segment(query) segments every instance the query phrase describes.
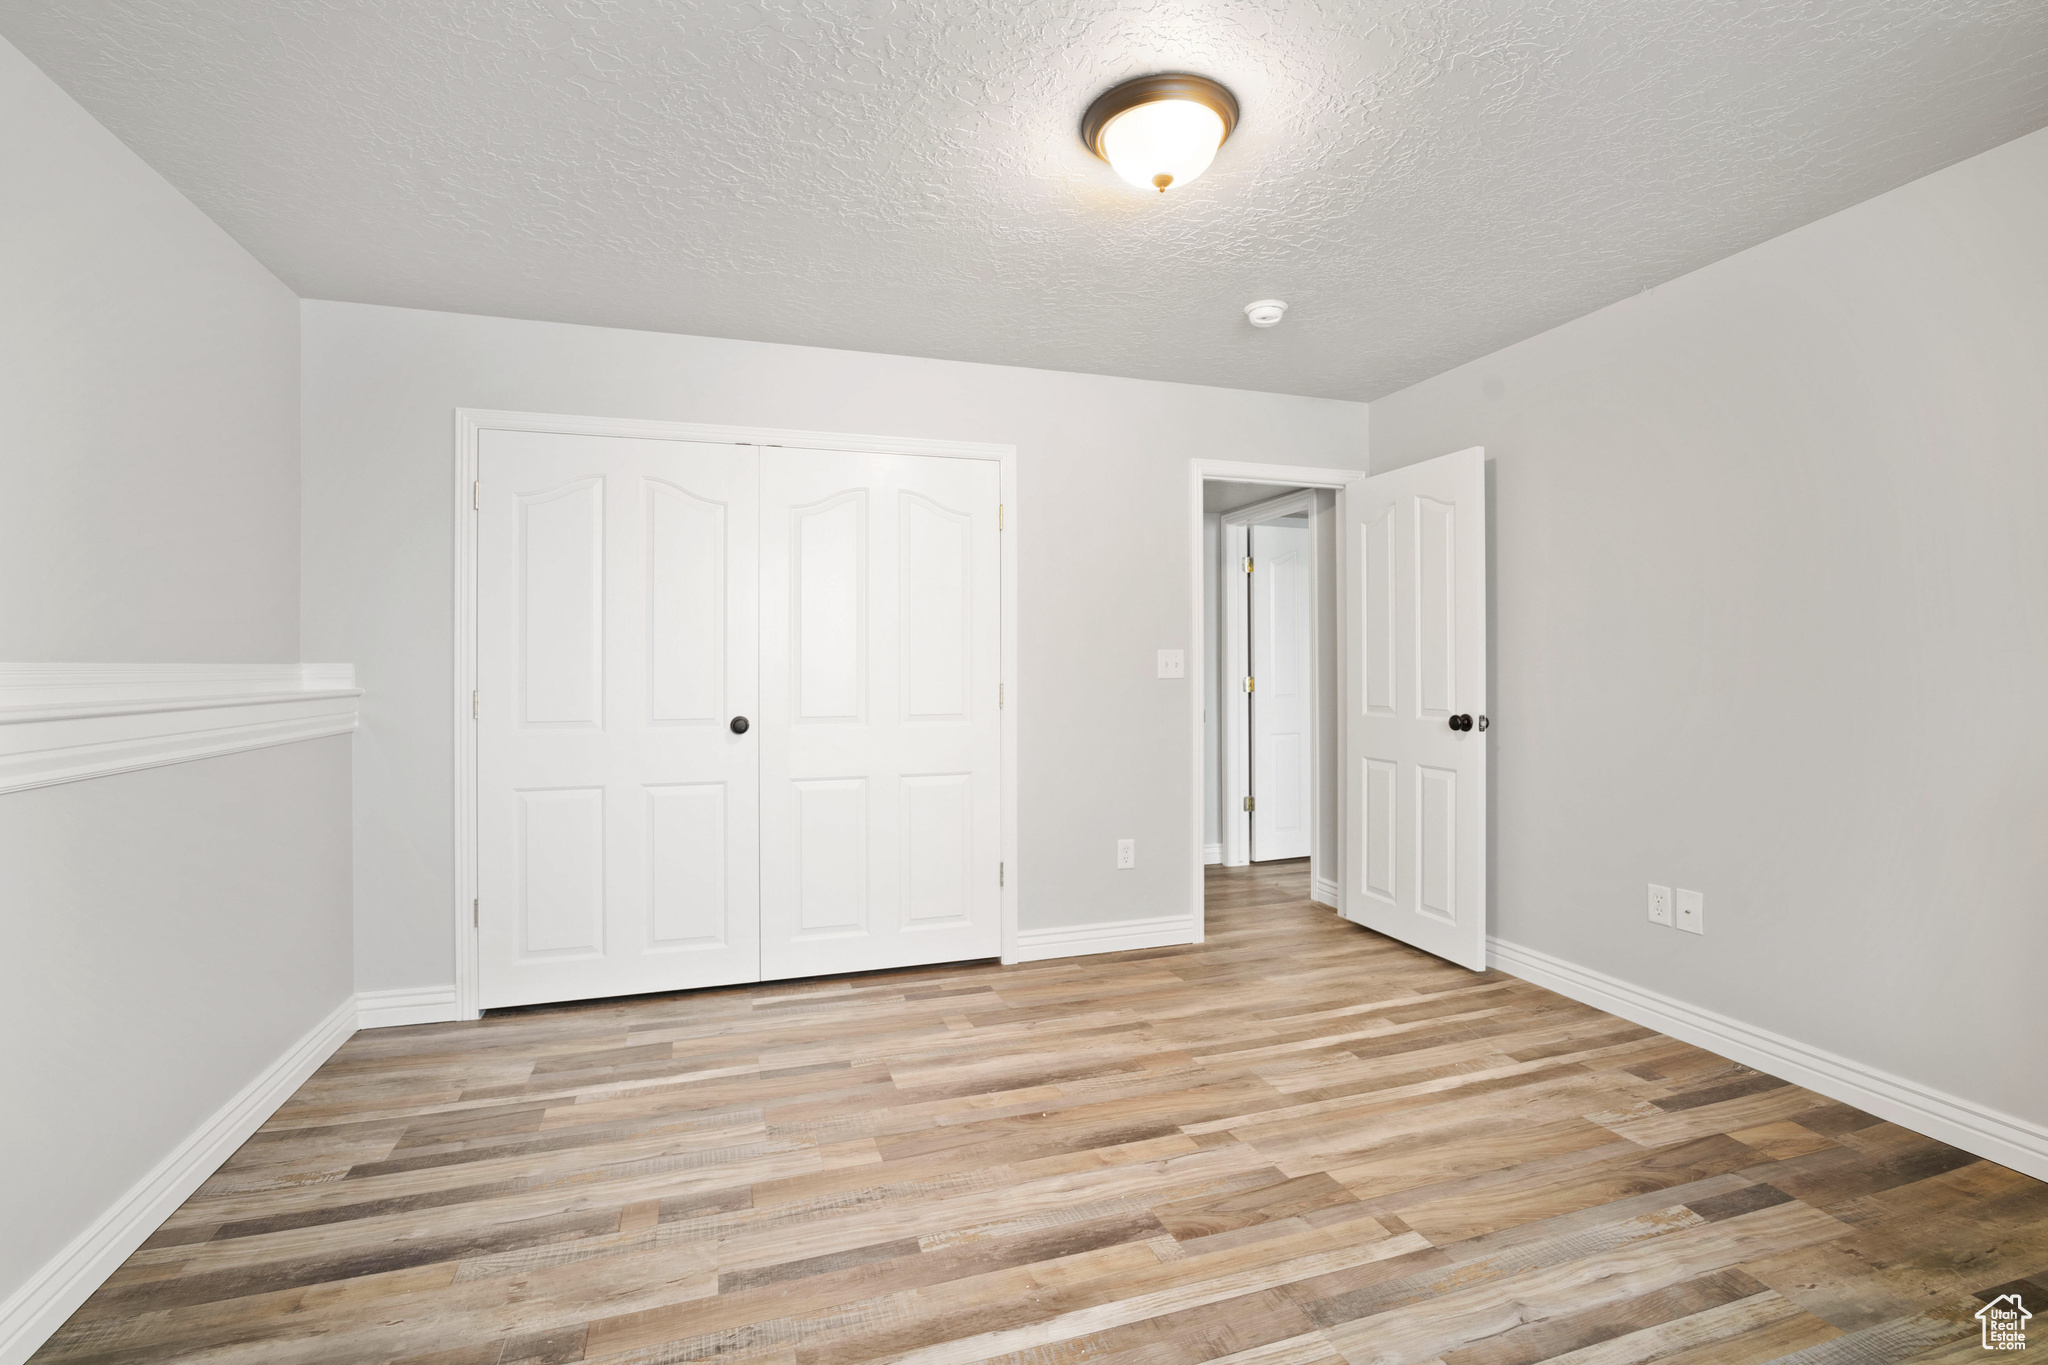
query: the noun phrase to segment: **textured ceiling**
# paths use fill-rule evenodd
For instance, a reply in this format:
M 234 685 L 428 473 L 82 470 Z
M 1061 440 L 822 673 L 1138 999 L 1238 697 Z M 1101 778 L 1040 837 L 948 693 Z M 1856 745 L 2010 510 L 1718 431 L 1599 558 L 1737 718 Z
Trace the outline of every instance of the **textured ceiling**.
M 2048 123 L 2048 2 L 2040 0 L 959 0 L 0 0 L 0 30 L 302 295 L 1360 398 L 1386 393 Z M 1080 146 L 1075 124 L 1094 93 L 1127 76 L 1179 68 L 1216 76 L 1238 94 L 1244 121 L 1203 180 L 1163 197 L 1131 190 Z M 1274 295 L 1293 304 L 1279 329 L 1250 329 L 1241 306 Z

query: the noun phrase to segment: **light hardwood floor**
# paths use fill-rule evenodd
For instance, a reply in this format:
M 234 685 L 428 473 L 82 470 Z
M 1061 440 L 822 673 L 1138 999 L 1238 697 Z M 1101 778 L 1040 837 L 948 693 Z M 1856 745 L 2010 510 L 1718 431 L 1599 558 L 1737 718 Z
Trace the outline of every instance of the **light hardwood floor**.
M 1476 976 L 1344 923 L 1306 901 L 1304 864 L 1212 873 L 1207 944 L 1016 966 L 970 965 L 540 1010 L 356 1036 L 35 1357 L 47 1362 L 394 1362 L 425 1365 L 726 1360 L 1288 1365 L 1442 1361 L 1449 1365 L 1952 1361 L 1984 1359 L 1972 1313 L 2012 1284 L 2048 1315 L 2048 1185 L 1500 974 Z

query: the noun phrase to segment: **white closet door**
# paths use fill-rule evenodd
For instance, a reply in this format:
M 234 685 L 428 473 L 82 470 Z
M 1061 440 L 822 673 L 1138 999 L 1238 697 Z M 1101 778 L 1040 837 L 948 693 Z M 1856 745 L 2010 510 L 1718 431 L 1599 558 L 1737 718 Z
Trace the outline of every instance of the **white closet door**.
M 762 969 L 772 979 L 996 956 L 1000 953 L 999 467 L 990 461 L 770 449 L 761 450 L 761 709 Z
M 1475 448 L 1371 477 L 1345 490 L 1344 532 L 1347 574 L 1346 884 L 1342 896 L 1345 917 L 1477 971 L 1485 968 L 1487 739 L 1479 723 L 1486 710 L 1485 490 L 1483 452 Z
M 1255 569 L 1249 576 L 1250 663 L 1256 689 L 1249 694 L 1253 809 L 1250 814 L 1251 859 L 1256 862 L 1309 857 L 1311 850 L 1311 637 L 1310 633 L 1311 537 L 1305 525 L 1255 524 L 1249 528 L 1249 554 Z
M 478 589 L 478 873 L 482 1004 L 486 1007 L 662 991 L 758 979 L 757 729 L 735 736 L 730 719 L 754 715 L 757 695 L 756 459 L 747 447 L 601 437 L 488 431 L 481 436 Z

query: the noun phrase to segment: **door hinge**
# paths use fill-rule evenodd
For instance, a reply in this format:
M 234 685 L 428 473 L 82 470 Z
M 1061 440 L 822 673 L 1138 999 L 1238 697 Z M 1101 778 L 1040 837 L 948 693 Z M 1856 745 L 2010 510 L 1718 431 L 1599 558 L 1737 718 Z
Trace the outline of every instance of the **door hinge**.
M 473 927 L 480 927 L 480 899 L 473 899 L 473 914 L 472 921 Z
M 480 709 L 479 692 L 473 690 L 472 695 L 472 715 L 473 719 L 479 718 L 480 714 Z
M 1244 679 L 1243 690 L 1247 693 L 1252 693 L 1255 689 L 1255 679 L 1249 676 Z
M 998 512 L 998 527 L 999 531 L 1005 528 L 1005 506 L 999 503 Z
M 1006 705 L 1005 696 L 1005 684 L 999 682 L 999 709 L 1001 709 Z
M 999 887 L 1006 885 L 1006 864 L 999 861 Z
M 1254 572 L 1254 560 L 1248 556 L 1242 560 L 1242 568 L 1244 572 L 1249 573 Z
M 473 482 L 473 510 L 480 510 L 481 504 L 481 485 L 480 480 Z
M 1243 798 L 1243 809 L 1247 812 L 1255 810 L 1255 797 L 1248 795 Z

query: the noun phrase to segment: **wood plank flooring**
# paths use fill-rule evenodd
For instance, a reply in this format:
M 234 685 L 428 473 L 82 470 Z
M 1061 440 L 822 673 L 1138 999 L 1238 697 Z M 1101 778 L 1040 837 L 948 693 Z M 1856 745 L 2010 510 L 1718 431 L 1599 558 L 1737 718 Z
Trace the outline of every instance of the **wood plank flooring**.
M 478 1022 L 359 1033 L 64 1326 L 36 1361 L 640 1365 L 713 1359 L 823 1365 L 871 1361 L 1281 1365 L 1460 1365 L 1952 1361 L 1980 1359 L 1975 1310 L 2008 1288 L 2048 1313 L 2048 1185 L 1498 973 L 1476 976 L 1344 923 L 1308 901 L 1300 863 L 1211 874 L 1207 944 L 1005 967 L 980 964 L 509 1013 Z

